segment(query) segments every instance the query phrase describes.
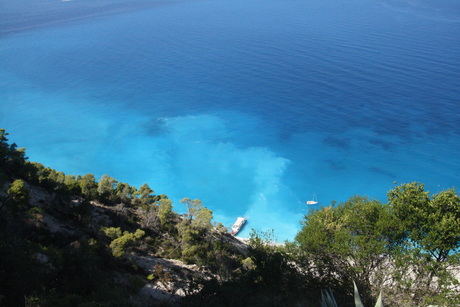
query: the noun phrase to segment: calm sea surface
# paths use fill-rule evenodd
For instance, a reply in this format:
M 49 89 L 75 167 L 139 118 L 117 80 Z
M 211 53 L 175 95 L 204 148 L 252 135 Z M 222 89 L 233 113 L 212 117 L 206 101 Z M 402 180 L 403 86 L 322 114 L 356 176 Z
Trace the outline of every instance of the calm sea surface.
M 292 239 L 299 228 L 299 221 L 308 209 L 304 202 L 316 196 L 320 205 L 343 201 L 358 193 L 386 201 L 386 192 L 398 182 L 422 181 L 433 193 L 460 184 L 460 1 L 298 0 L 111 1 L 3 0 L 0 4 L 0 127 L 8 130 L 11 140 L 26 148 L 29 158 L 70 174 L 94 173 L 97 177 L 107 174 L 138 187 L 146 181 L 158 194 L 168 194 L 179 212 L 185 211 L 179 200 L 184 197 L 199 198 L 214 212 L 215 220 L 230 226 L 238 216 L 246 216 L 249 222 L 241 235 L 246 237 L 252 228 L 259 230 L 274 229 L 279 240 Z

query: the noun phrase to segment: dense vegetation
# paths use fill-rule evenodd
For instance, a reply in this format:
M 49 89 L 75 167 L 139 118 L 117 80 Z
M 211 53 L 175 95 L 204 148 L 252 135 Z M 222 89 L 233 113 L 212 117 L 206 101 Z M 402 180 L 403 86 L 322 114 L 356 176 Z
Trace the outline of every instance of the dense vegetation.
M 105 175 L 97 181 L 94 175 L 71 176 L 28 160 L 23 149 L 8 143 L 6 130 L 0 129 L 0 306 L 131 306 L 171 305 L 198 306 L 320 306 L 323 289 L 332 292 L 340 306 L 353 306 L 353 281 L 357 284 L 365 306 L 372 306 L 382 290 L 384 306 L 453 306 L 459 304 L 460 226 L 460 197 L 453 188 L 432 195 L 419 183 L 402 184 L 388 191 L 388 204 L 362 196 L 353 196 L 346 202 L 310 211 L 303 219 L 301 229 L 293 242 L 277 243 L 273 233 L 253 232 L 247 246 L 233 238 L 221 224 L 212 224 L 212 212 L 199 200 L 186 198 L 181 201 L 188 209 L 185 215 L 174 213 L 172 201 L 165 195 L 158 195 L 146 184 L 137 188 Z
M 174 299 L 175 293 L 180 290 L 187 292 L 195 291 L 201 278 L 224 278 L 231 270 L 236 269 L 243 258 L 238 246 L 222 225 L 211 225 L 212 211 L 208 209 L 198 200 L 183 199 L 190 211 L 183 216 L 174 212 L 171 200 L 165 195 L 155 195 L 153 190 L 145 183 L 139 189 L 105 175 L 97 182 L 92 174 L 81 176 L 66 175 L 35 162 L 28 162 L 23 149 L 18 149 L 15 144 L 9 145 L 6 132 L 0 128 L 0 305 L 17 306 L 27 305 L 40 306 L 106 306 L 138 305 L 145 297 L 136 298 L 139 289 L 148 283 L 159 284 L 166 294 L 165 299 Z M 184 269 L 170 262 L 158 261 L 149 266 L 141 264 L 148 259 L 180 259 L 186 264 L 206 265 L 205 272 Z
M 383 204 L 378 201 L 358 196 L 352 197 L 345 203 L 313 211 L 304 218 L 302 230 L 298 234 L 291 248 L 297 255 L 298 262 L 306 269 L 314 270 L 321 281 L 334 289 L 339 289 L 355 281 L 360 289 L 365 301 L 369 305 L 381 289 L 385 294 L 385 304 L 397 306 L 425 306 L 431 304 L 443 306 L 453 306 L 459 303 L 458 273 L 460 240 L 460 199 L 454 190 L 443 191 L 431 197 L 421 184 L 417 183 L 402 184 L 388 192 L 389 204 Z M 453 275 L 456 268 L 457 280 Z

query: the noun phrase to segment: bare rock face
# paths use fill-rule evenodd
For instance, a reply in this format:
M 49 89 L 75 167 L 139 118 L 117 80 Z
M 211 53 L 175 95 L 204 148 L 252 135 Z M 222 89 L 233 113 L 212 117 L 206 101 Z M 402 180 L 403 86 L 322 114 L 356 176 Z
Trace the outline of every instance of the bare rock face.
M 168 302 L 178 302 L 180 298 L 185 296 L 191 292 L 190 283 L 194 278 L 207 279 L 214 278 L 215 276 L 203 268 L 196 265 L 188 265 L 179 260 L 159 258 L 152 256 L 135 256 L 131 258 L 138 265 L 147 271 L 150 275 L 152 280 L 148 282 L 145 286 L 140 289 L 139 294 L 140 300 L 153 299 Z
M 25 185 L 27 189 L 29 192 L 29 198 L 30 196 L 29 204 L 34 207 L 44 208 L 42 207 L 47 206 L 48 206 L 53 203 L 54 199 L 55 199 L 55 195 L 46 191 L 46 190 L 40 187 L 34 186 L 27 183 Z

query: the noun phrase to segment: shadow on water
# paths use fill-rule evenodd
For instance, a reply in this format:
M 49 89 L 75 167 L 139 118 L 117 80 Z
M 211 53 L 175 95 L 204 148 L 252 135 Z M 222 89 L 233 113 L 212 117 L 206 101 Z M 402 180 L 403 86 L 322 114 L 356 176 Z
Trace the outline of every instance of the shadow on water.
M 324 139 L 323 141 L 325 145 L 326 145 L 334 147 L 337 147 L 341 149 L 349 149 L 350 147 L 350 142 L 348 139 L 340 137 L 329 136 L 325 138 Z
M 378 167 L 369 167 L 369 170 L 374 173 L 388 177 L 390 180 L 394 180 L 394 178 L 397 178 L 396 174 L 390 172 Z

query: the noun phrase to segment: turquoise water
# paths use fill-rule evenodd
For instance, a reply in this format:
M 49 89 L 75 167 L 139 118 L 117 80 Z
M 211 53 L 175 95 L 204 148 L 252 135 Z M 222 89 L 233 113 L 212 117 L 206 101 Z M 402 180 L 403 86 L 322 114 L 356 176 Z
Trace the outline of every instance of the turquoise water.
M 240 236 L 247 236 L 252 228 L 259 230 L 274 229 L 279 240 L 292 238 L 300 227 L 298 222 L 308 209 L 304 202 L 317 195 L 320 207 L 360 193 L 386 201 L 385 193 L 397 182 L 422 181 L 434 192 L 458 185 L 460 177 L 460 7 L 457 1 L 415 2 L 396 1 L 228 0 L 167 2 L 153 1 L 21 1 L 5 0 L 0 5 L 0 125 L 10 133 L 10 139 L 26 148 L 29 158 L 70 174 L 94 173 L 97 177 L 107 174 L 138 187 L 146 181 L 156 192 L 170 195 L 177 211 L 185 211 L 179 200 L 185 197 L 201 199 L 214 213 L 215 220 L 230 226 L 238 216 L 246 216 L 249 222 Z

